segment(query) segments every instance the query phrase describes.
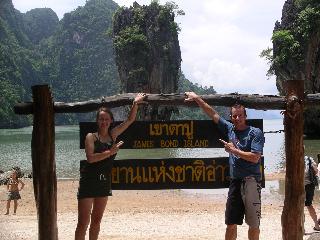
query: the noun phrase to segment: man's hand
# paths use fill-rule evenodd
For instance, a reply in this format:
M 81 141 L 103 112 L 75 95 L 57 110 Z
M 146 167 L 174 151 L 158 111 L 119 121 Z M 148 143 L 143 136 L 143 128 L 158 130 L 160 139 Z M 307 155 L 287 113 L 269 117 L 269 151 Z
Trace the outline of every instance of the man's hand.
M 227 142 L 221 139 L 218 140 L 224 145 L 225 151 L 234 155 L 237 157 L 242 159 L 253 163 L 257 163 L 260 159 L 261 157 L 261 153 L 251 152 L 247 152 L 243 151 L 238 148 L 231 142 Z
M 221 139 L 218 140 L 224 145 L 224 147 L 226 152 L 231 153 L 236 155 L 237 149 L 232 142 L 227 142 Z
M 186 102 L 190 102 L 195 101 L 204 112 L 217 124 L 218 123 L 220 118 L 219 114 L 215 111 L 213 107 L 212 107 L 203 100 L 200 96 L 193 92 L 185 92 L 185 95 L 186 97 L 184 101 Z
M 185 92 L 186 98 L 185 99 L 186 103 L 188 101 L 193 101 L 197 98 L 199 98 L 199 97 L 196 93 L 192 92 Z

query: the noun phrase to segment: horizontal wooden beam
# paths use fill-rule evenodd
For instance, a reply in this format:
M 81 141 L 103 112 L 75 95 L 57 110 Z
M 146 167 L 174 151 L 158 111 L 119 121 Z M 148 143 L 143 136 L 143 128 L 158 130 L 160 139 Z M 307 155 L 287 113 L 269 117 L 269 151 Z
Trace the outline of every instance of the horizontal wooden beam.
M 233 93 L 229 94 L 220 94 L 200 95 L 208 104 L 215 106 L 231 106 L 235 103 L 241 103 L 247 108 L 259 110 L 284 110 L 286 107 L 286 100 L 285 96 L 249 94 L 242 94 Z M 137 93 L 126 93 L 107 97 L 103 97 L 99 99 L 80 102 L 74 102 L 70 103 L 58 102 L 54 102 L 54 109 L 55 113 L 78 113 L 95 111 L 100 107 L 105 106 L 109 108 L 113 108 L 127 105 L 131 105 Z M 184 102 L 185 94 L 181 93 L 179 94 L 148 94 L 146 101 L 148 104 L 155 105 L 184 106 L 196 107 L 198 105 L 194 102 Z M 33 102 L 24 102 L 22 103 L 17 103 L 14 107 L 14 113 L 22 115 L 33 114 Z M 304 103 L 306 107 L 316 106 L 320 106 L 320 93 L 318 94 L 309 94 L 305 96 Z

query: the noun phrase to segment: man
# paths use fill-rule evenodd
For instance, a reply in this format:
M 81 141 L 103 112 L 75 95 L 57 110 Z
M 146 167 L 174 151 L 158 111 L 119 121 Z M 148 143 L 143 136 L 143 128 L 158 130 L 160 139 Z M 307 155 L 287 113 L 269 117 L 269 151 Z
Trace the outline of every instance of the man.
M 314 225 L 313 230 L 318 231 L 320 231 L 320 228 L 316 212 L 312 204 L 313 202 L 314 192 L 317 185 L 318 187 L 318 180 L 316 176 L 318 172 L 317 164 L 316 163 L 312 157 L 305 156 L 304 158 L 305 164 L 305 177 L 304 181 L 305 187 L 305 205 L 308 210 L 309 214 L 312 219 L 314 223 Z
M 259 228 L 261 215 L 261 187 L 260 183 L 261 179 L 260 161 L 264 144 L 264 138 L 262 130 L 246 125 L 246 111 L 244 106 L 237 104 L 231 107 L 230 111 L 231 123 L 220 117 L 218 113 L 209 105 L 196 94 L 193 92 L 186 92 L 186 97 L 185 101 L 195 101 L 199 106 L 218 126 L 229 138 L 228 142 L 221 140 L 225 149 L 229 154 L 230 177 L 231 179 L 226 206 L 225 218 L 225 222 L 227 226 L 225 236 L 225 240 L 235 240 L 237 237 L 237 225 L 242 225 L 244 216 L 246 222 L 249 226 L 248 235 L 248 240 L 258 240 L 260 232 Z

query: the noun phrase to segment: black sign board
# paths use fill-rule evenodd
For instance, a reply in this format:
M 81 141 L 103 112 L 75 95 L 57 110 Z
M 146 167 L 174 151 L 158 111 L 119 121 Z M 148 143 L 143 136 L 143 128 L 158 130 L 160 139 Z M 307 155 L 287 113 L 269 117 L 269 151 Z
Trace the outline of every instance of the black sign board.
M 117 190 L 139 190 L 162 189 L 208 189 L 227 188 L 229 185 L 229 166 L 228 157 L 222 157 L 220 158 L 188 158 L 156 159 L 142 159 L 120 160 L 114 161 L 114 166 L 112 170 L 112 189 Z M 263 157 L 261 163 L 262 176 L 264 176 L 263 163 Z M 264 177 L 262 180 L 262 185 L 264 188 Z
M 218 129 L 217 125 L 211 120 L 179 120 L 175 121 L 136 121 L 122 134 L 118 137 L 118 141 L 122 140 L 125 143 L 120 147 L 123 149 L 137 149 L 160 148 L 222 148 L 223 146 L 218 140 L 219 138 L 227 140 L 226 138 Z M 84 140 L 88 132 L 97 132 L 97 127 L 95 122 L 80 122 L 80 148 L 84 148 Z M 263 131 L 263 119 L 252 119 L 248 120 L 248 124 L 259 128 Z M 115 125 L 122 123 L 120 122 L 114 122 Z
M 220 158 L 181 158 L 159 159 L 141 159 L 119 160 L 114 161 L 114 166 L 112 170 L 112 189 L 119 190 L 137 190 L 160 189 L 208 189 L 227 188 L 229 185 L 229 164 L 228 157 L 222 157 Z M 169 148 L 224 148 L 218 139 L 221 138 L 226 140 L 226 137 L 218 130 L 217 125 L 210 120 L 179 120 L 177 121 L 135 121 L 123 134 L 118 137 L 117 141 L 125 141 L 121 148 L 134 149 Z M 80 148 L 84 148 L 84 142 L 86 135 L 90 132 L 97 132 L 97 127 L 95 122 L 80 122 Z M 263 131 L 263 119 L 252 119 L 247 121 L 248 125 L 259 128 Z M 262 158 L 261 162 L 262 184 L 264 188 L 264 159 Z M 115 126 L 122 122 L 114 122 Z

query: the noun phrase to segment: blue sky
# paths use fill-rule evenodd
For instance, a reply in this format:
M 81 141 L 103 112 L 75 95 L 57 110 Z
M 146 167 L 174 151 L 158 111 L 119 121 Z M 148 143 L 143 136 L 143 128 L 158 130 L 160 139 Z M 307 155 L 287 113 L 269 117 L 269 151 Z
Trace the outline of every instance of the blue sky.
M 268 68 L 267 62 L 259 57 L 262 50 L 268 47 L 272 47 L 271 40 L 272 33 L 276 20 L 280 20 L 283 5 L 286 0 L 230 0 L 226 1 L 220 0 L 178 0 L 176 2 L 180 9 L 184 10 L 185 15 L 177 17 L 176 21 L 180 24 L 182 30 L 179 35 L 179 40 L 183 59 L 181 68 L 188 79 L 203 86 L 213 86 L 218 93 L 230 93 L 235 92 L 253 94 L 278 94 L 274 77 L 268 78 L 266 75 Z M 85 4 L 86 0 L 13 0 L 14 7 L 23 13 L 34 8 L 50 7 L 55 11 L 60 19 L 62 18 L 64 13 L 69 12 Z M 129 6 L 135 1 L 115 0 L 121 6 Z M 149 4 L 151 0 L 136 0 L 140 4 Z M 161 0 L 160 3 L 167 2 Z

